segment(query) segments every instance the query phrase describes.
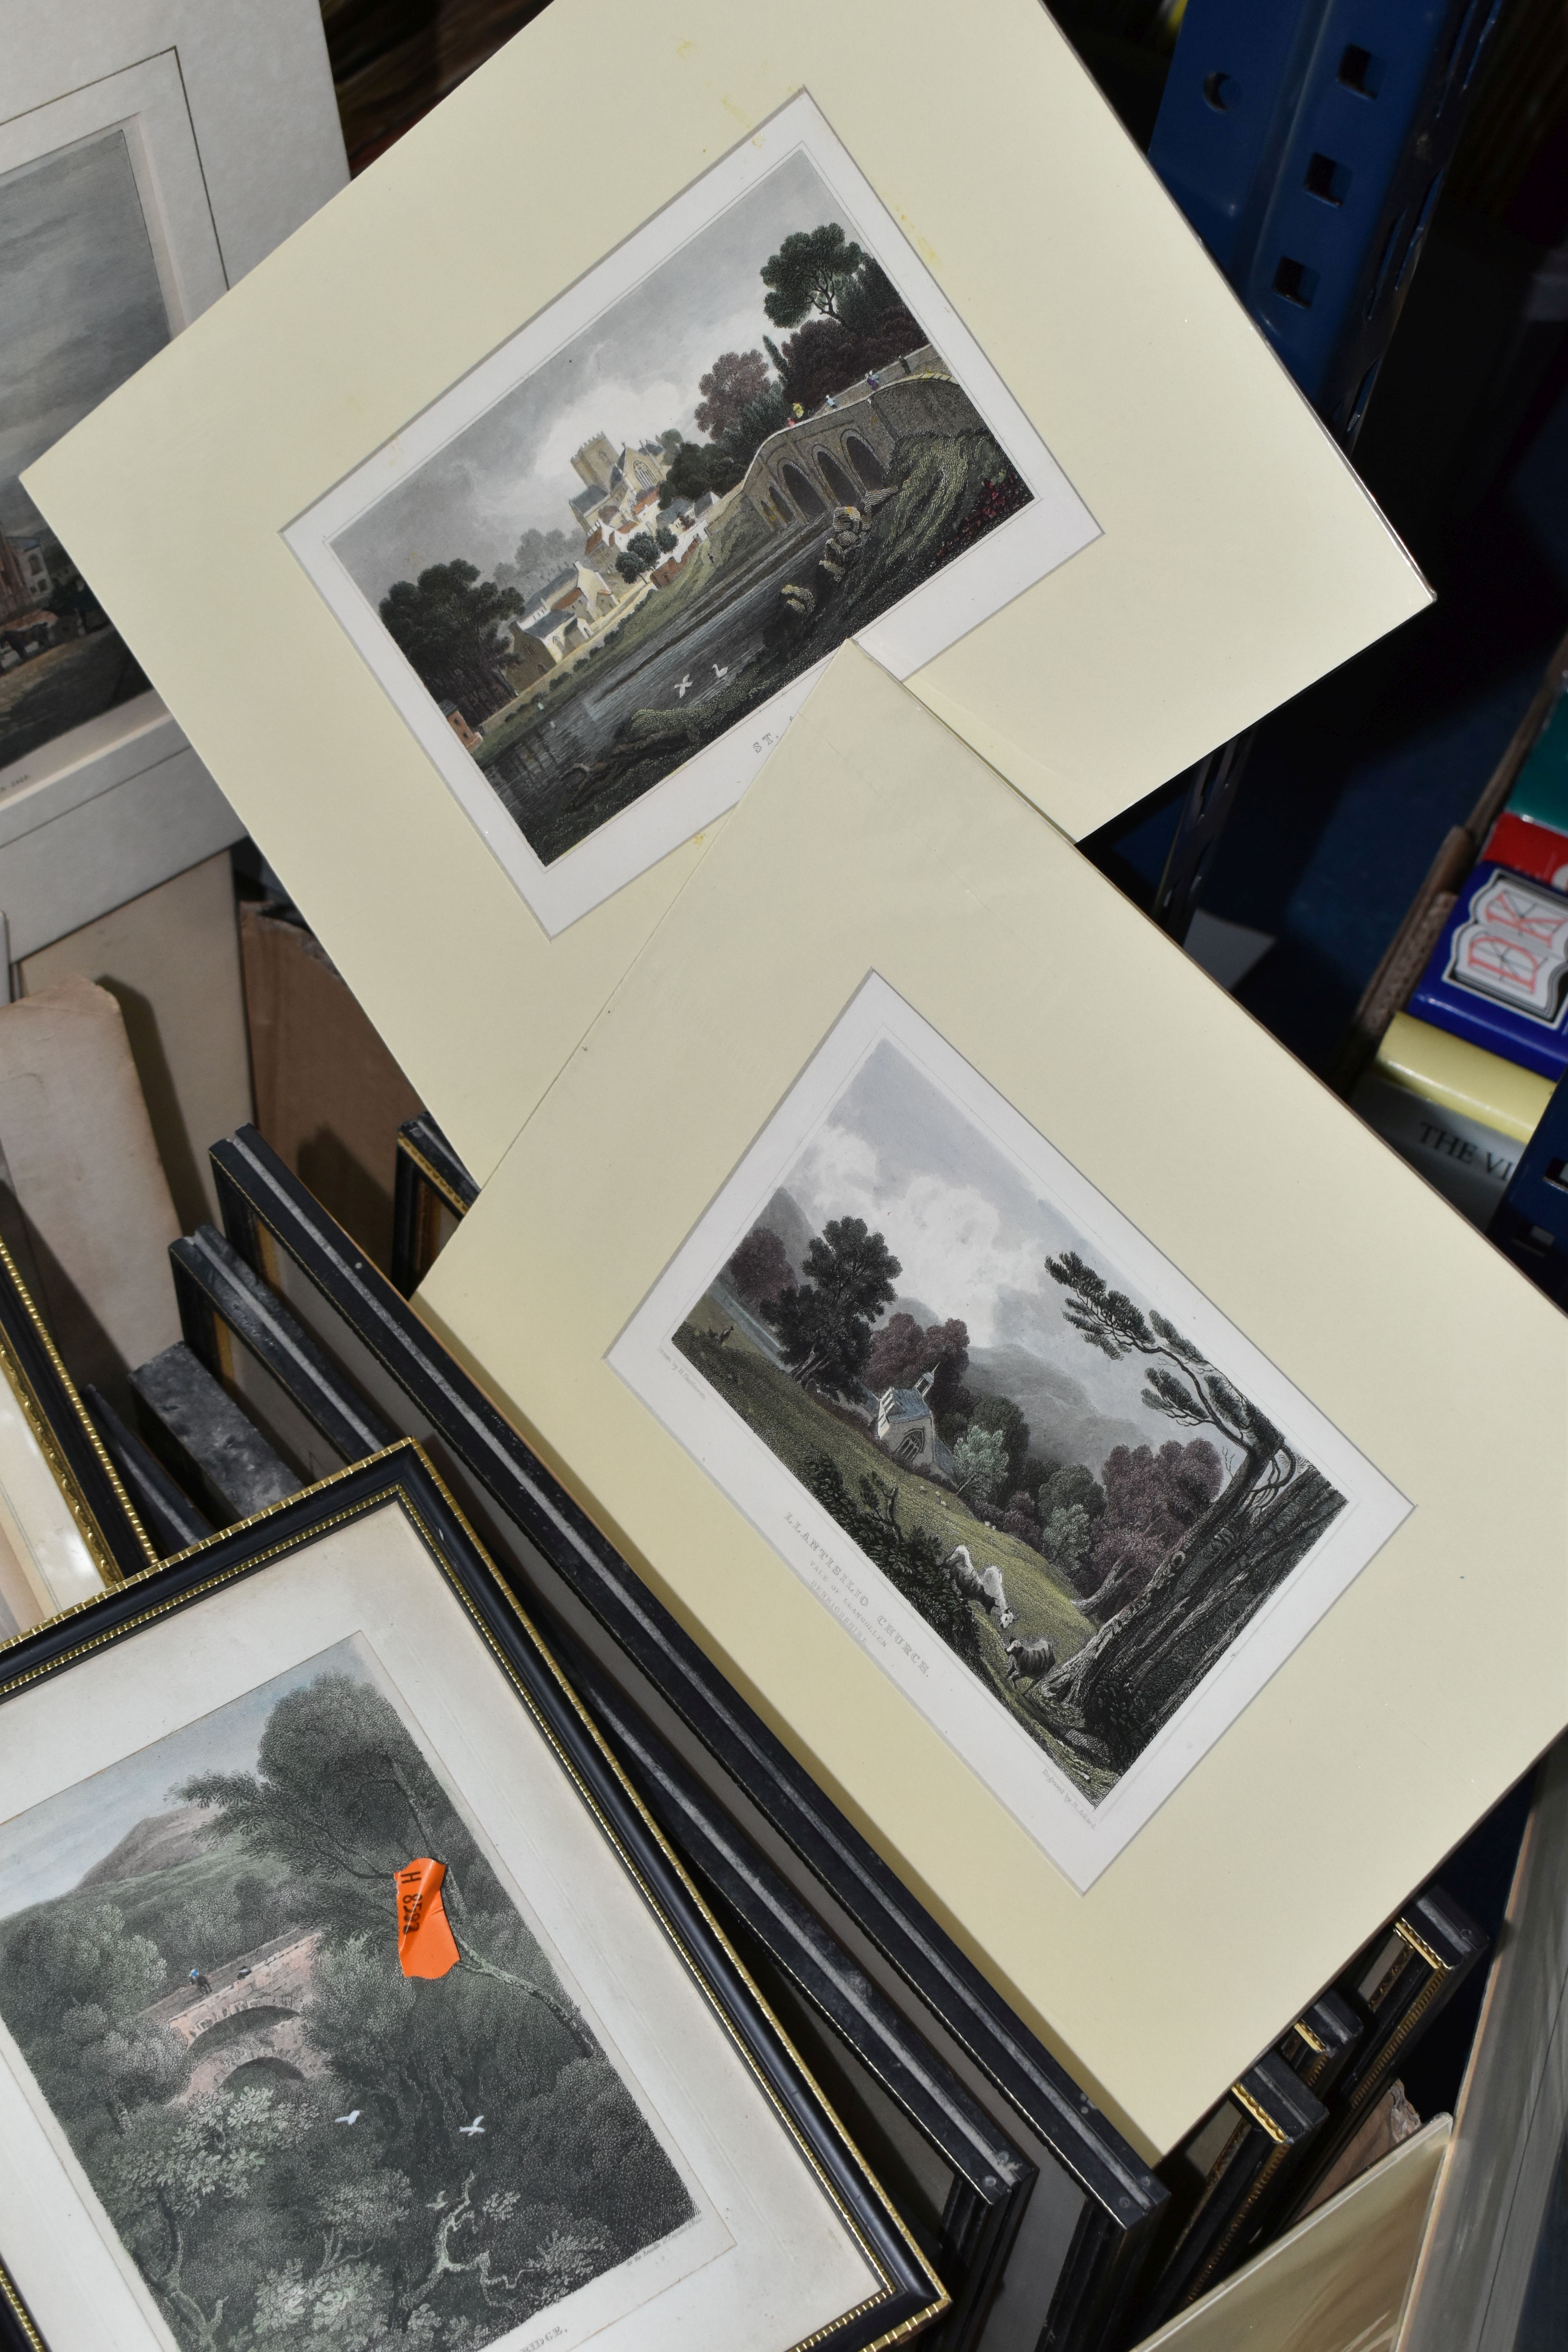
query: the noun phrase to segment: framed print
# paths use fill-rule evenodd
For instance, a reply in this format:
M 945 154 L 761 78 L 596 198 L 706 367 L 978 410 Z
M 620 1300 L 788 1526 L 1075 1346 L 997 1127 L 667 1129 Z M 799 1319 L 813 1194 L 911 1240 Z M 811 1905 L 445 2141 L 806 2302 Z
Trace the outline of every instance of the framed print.
M 1035 0 L 990 0 L 963 45 L 935 6 L 799 5 L 756 29 L 720 0 L 687 0 L 656 18 L 629 0 L 555 0 L 193 342 L 28 476 L 58 530 L 76 533 L 129 639 L 469 1171 L 482 1183 L 670 901 L 704 835 L 744 787 L 835 645 L 859 641 L 1067 832 L 1086 833 L 1426 603 L 1422 581 Z M 637 76 L 640 106 L 585 175 L 575 91 L 610 50 Z M 510 157 L 521 141 L 539 183 L 574 190 L 549 237 L 518 234 Z M 153 583 L 169 566 L 216 587 L 176 627 Z M 482 1002 L 529 1007 L 503 1034 L 472 1015 Z
M 1047 2216 L 1034 2211 L 1037 2170 L 965 2089 L 929 2040 L 902 2017 L 755 1845 L 678 1759 L 580 1639 L 546 1612 L 532 1580 L 516 1580 L 556 1656 L 677 1850 L 712 1895 L 727 1933 L 742 1938 L 744 1963 L 784 2020 L 857 2144 L 868 2155 L 953 2300 L 943 2331 L 954 2347 L 1005 2346 L 1010 2333 L 988 2333 L 1000 2284 Z M 188 1343 L 270 1431 L 290 1430 L 296 1461 L 334 1454 L 337 1469 L 397 1441 L 363 1393 L 224 1237 L 207 1227 L 174 1246 L 173 1262 Z M 491 1557 L 509 1573 L 507 1545 L 491 1542 Z
M 0 1242 L 0 1645 L 59 1611 L 70 1610 L 149 1565 L 157 1554 L 4 1242 Z
M 14 1650 L 0 1691 L 6 1817 L 0 1826 L 0 2100 L 6 2112 L 0 2250 L 12 2285 L 47 2347 L 306 2342 L 330 2327 L 409 2345 L 637 2344 L 885 2346 L 940 2315 L 947 2300 L 560 1676 L 414 1449 L 404 1446 L 291 1500 Z M 332 1811 L 320 1811 L 322 1757 L 331 1758 Z
M 1568 1719 L 1562 1418 L 1568 1370 L 1563 1320 L 879 667 L 847 646 L 423 1285 L 420 1307 L 626 1554 L 864 1823 L 891 1864 L 958 1922 L 982 1964 L 1115 2119 L 1157 2150 L 1182 2138 Z M 1342 1820 L 1367 1819 L 1360 1790 L 1403 1772 L 1404 1741 L 1377 1696 L 1396 1659 L 1402 1689 L 1435 1720 L 1468 1693 L 1464 1756 L 1433 1757 L 1398 1810 L 1317 1855 L 1265 1830 L 1308 1787 Z M 1488 1632 L 1468 1602 L 1474 1548 L 1502 1540 L 1533 1643 Z M 1506 1493 L 1483 1502 L 1459 1463 L 1481 1441 L 1510 1462 Z M 1484 1400 L 1448 1377 L 1473 1345 L 1493 1368 Z
M 47 786 L 64 807 L 176 761 L 184 750 L 68 539 L 63 543 L 21 484 L 20 474 L 105 396 L 156 354 L 347 178 L 319 16 L 307 1 L 95 0 L 57 17 L 2 0 L 0 40 L 8 66 L 0 114 L 0 250 L 7 256 L 0 302 L 5 425 L 0 428 L 0 794 Z
M 515 1590 L 544 1612 L 575 1682 L 633 1766 L 667 1831 L 883 2085 L 952 2177 L 942 2203 L 939 2266 L 955 2303 L 943 2332 L 991 2352 L 1095 2352 L 1122 2330 L 1165 2205 L 1162 2184 L 977 1968 L 941 1920 L 910 1890 L 620 1555 L 416 1313 L 254 1129 L 214 1146 L 212 1160 L 229 1239 L 327 1356 L 392 1424 L 426 1447 Z M 214 1258 L 206 1253 L 197 1275 L 215 1310 L 221 1292 Z M 1026 2196 L 1004 2154 L 1010 2145 L 1035 2174 Z M 962 2077 L 955 2098 L 942 2056 Z

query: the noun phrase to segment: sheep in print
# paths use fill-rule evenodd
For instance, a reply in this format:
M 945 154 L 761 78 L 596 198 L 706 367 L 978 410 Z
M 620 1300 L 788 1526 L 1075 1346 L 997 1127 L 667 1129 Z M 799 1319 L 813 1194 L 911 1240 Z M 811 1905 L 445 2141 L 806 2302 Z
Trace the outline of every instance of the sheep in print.
M 1008 1681 L 1037 1680 L 1044 1676 L 1057 1662 L 1056 1646 L 1047 1635 L 1024 1640 L 1014 1638 L 1006 1643 Z
M 992 1616 L 1000 1632 L 1005 1632 L 1016 1620 L 1016 1612 L 1007 1604 L 1000 1569 L 993 1562 L 982 1571 L 976 1570 L 967 1545 L 959 1543 L 942 1564 L 963 1596 L 975 1602 Z

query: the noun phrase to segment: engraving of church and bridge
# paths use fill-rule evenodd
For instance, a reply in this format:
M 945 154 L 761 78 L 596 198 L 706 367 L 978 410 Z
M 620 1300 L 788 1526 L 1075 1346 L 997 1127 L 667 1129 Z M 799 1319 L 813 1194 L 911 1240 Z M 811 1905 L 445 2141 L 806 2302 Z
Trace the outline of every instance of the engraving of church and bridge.
M 928 342 L 847 387 L 815 412 L 778 429 L 757 450 L 742 482 L 730 491 L 658 508 L 668 455 L 658 440 L 618 447 L 601 431 L 584 442 L 570 462 L 584 488 L 568 501 L 574 523 L 585 535 L 583 554 L 537 593 L 526 612 L 508 625 L 500 667 L 520 699 L 548 675 L 595 648 L 608 628 L 671 582 L 721 515 L 746 502 L 778 539 L 804 538 L 826 527 L 835 509 L 873 506 L 884 492 L 899 445 L 918 434 L 962 432 L 973 417 L 970 404 L 936 349 Z M 661 562 L 632 583 L 619 576 L 616 562 L 637 535 L 662 523 L 675 538 Z M 463 740 L 475 743 L 510 716 L 513 706 L 489 715 L 477 730 L 449 713 Z

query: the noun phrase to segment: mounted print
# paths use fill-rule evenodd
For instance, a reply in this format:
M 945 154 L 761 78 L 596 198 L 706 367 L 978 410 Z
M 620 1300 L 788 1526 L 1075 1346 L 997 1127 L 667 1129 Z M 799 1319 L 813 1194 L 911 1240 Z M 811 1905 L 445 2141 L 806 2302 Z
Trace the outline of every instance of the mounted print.
M 1408 1507 L 1381 1475 L 915 1010 L 875 974 L 868 979 L 610 1353 L 611 1363 L 1079 1885 L 1089 1885 L 1399 1523 Z
M 1180 2143 L 1568 1720 L 1563 1629 L 1561 1423 L 1568 1384 L 1568 1328 L 1552 1307 L 928 709 L 854 646 L 846 646 L 424 1280 L 418 1311 L 604 1532 L 874 1843 L 889 1872 L 952 1921 L 999 1993 L 1027 2011 L 1082 2087 L 1161 2153 Z M 1313 1842 L 1280 1829 L 1303 1816 L 1363 1822 L 1370 1789 L 1405 1792 L 1371 1835 Z M 1415 1708 L 1423 1723 L 1484 1723 L 1485 1768 L 1434 1737 L 1407 1771 Z M 1501 1510 L 1508 1520 L 1509 1610 L 1488 1607 Z M 1480 1431 L 1511 1478 L 1475 1485 Z M 1488 1378 L 1454 1386 L 1453 1364 L 1475 1360 Z
M 402 1445 L 183 1557 L 51 1643 L 47 1632 L 0 1668 L 0 2262 L 51 2352 L 102 2344 L 218 2352 L 329 2345 L 465 2352 L 721 2342 L 755 2352 L 820 2344 L 862 2352 L 938 2315 L 945 2299 L 701 1910 L 618 1770 L 413 1448 Z
M 834 647 L 853 635 L 900 677 L 920 667 L 1097 537 L 1099 529 L 1028 420 L 807 95 L 794 100 L 299 519 L 285 537 L 548 931 L 557 932 L 719 814 L 740 795 Z
M 1407 556 L 1037 0 L 989 0 L 962 42 L 937 0 L 797 0 L 757 21 L 725 0 L 681 0 L 676 18 L 638 0 L 553 0 L 227 300 L 222 324 L 183 337 L 28 470 L 29 494 L 78 558 L 247 829 L 311 907 L 314 927 L 468 1171 L 484 1182 L 643 947 L 834 646 L 856 641 L 1058 828 L 1079 838 L 1177 774 L 1430 601 Z M 479 1003 L 526 1007 L 515 1022 L 475 1023 Z

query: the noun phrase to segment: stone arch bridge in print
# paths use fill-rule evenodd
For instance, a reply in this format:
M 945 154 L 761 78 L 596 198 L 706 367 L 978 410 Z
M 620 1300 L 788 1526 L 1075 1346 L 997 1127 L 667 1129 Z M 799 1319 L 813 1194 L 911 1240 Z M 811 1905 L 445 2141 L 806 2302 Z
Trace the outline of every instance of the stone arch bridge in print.
M 309 2041 L 303 2008 L 311 1985 L 321 1937 L 319 1929 L 279 1937 L 214 1972 L 203 1987 L 189 1985 L 151 2005 L 142 2014 L 148 2021 L 163 2026 L 191 2054 L 190 2078 L 171 2104 L 184 2105 L 243 2074 L 247 2081 L 267 2074 L 297 2080 L 321 2076 L 329 2069 Z
M 975 428 L 981 421 L 965 393 L 945 371 L 939 354 L 929 344 L 880 372 L 875 390 L 863 383 L 837 395 L 834 404 L 768 437 L 752 459 L 741 494 L 771 529 L 790 531 L 822 521 L 837 506 L 859 505 L 886 486 L 896 452 L 903 441 L 924 433 L 949 436 Z

